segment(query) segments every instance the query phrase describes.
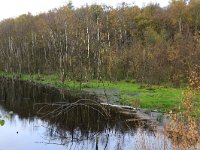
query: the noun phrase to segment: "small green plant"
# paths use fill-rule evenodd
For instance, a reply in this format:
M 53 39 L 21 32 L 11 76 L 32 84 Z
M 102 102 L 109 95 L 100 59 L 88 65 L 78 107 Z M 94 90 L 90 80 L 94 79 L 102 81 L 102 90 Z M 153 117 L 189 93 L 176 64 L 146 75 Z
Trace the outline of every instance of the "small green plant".
M 1 114 L 0 117 L 0 126 L 4 126 L 5 124 L 5 119 L 6 119 L 10 118 L 10 115 L 12 115 L 13 115 L 13 111 L 10 111 L 9 114 L 11 114 L 9 115 L 4 116 L 4 118 Z
M 0 126 L 3 126 L 5 124 L 5 120 L 1 119 L 2 117 L 0 114 Z

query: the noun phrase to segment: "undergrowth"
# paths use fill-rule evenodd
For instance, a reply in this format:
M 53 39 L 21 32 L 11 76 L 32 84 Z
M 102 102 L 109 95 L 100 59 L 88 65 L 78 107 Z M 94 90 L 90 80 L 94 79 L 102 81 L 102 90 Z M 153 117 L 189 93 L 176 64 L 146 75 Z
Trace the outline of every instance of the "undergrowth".
M 175 146 L 174 149 L 188 149 L 188 148 L 192 149 L 196 149 L 200 148 L 200 142 L 199 119 L 198 115 L 200 108 L 200 102 L 198 101 L 194 101 L 199 93 L 200 91 L 200 79 L 198 74 L 196 71 L 192 71 L 190 76 L 188 89 L 183 92 L 183 97 L 181 100 L 181 105 L 176 108 L 180 111 L 174 113 L 173 111 L 170 111 L 170 115 L 171 121 L 167 127 L 168 134 L 171 138 Z M 200 67 L 196 66 L 195 70 L 200 69 Z

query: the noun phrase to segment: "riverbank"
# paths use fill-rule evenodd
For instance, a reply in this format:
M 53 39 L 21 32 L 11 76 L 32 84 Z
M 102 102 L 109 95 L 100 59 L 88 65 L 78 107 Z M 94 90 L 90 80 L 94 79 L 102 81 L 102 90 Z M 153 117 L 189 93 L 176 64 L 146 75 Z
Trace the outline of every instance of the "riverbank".
M 75 81 L 65 81 L 63 84 L 60 80 L 60 77 L 57 75 L 47 75 L 35 74 L 33 75 L 23 74 L 19 76 L 16 74 L 0 72 L 0 77 L 4 77 L 17 78 L 21 80 L 29 81 L 33 81 L 37 83 L 51 85 L 57 88 L 71 89 L 76 90 L 83 90 L 100 95 L 106 100 L 110 103 L 133 106 L 137 108 L 141 108 L 149 110 L 168 112 L 171 110 L 174 110 L 177 105 L 181 105 L 182 92 L 186 89 L 185 87 L 181 88 L 176 88 L 164 86 L 142 86 L 138 84 L 133 81 L 128 82 L 122 81 L 117 82 L 101 81 L 97 81 L 95 80 L 87 82 L 82 83 Z M 200 97 L 198 93 L 194 101 L 200 101 Z M 200 114 L 200 112 L 196 113 Z

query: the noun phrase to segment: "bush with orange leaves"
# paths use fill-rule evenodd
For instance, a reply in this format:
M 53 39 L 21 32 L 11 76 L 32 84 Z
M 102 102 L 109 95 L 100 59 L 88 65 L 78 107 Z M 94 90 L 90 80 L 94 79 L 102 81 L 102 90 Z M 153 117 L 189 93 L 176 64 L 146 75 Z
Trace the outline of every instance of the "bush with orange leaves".
M 182 105 L 178 107 L 178 112 L 174 113 L 171 110 L 170 114 L 169 112 L 171 120 L 168 126 L 167 127 L 168 134 L 171 138 L 175 146 L 175 149 L 188 149 L 186 148 L 196 149 L 200 148 L 200 137 L 198 116 L 197 116 L 196 112 L 200 110 L 200 105 L 199 100 L 193 101 L 198 98 L 196 96 L 200 91 L 200 81 L 199 72 L 200 66 L 195 66 L 195 70 L 191 72 L 189 80 L 189 85 L 186 91 L 183 92 L 183 99 L 181 99 L 181 101 Z
M 198 67 L 197 65 L 194 67 L 194 71 L 191 71 L 189 82 L 189 88 L 195 90 L 195 91 L 200 92 L 200 74 L 199 76 L 200 70 L 200 64 Z

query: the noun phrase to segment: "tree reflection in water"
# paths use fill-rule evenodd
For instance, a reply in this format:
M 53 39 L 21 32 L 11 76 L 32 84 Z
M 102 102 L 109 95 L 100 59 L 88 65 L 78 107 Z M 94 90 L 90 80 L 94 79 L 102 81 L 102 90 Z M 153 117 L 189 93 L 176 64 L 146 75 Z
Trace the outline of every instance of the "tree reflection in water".
M 151 129 L 145 121 L 139 120 L 135 114 L 128 115 L 121 113 L 116 109 L 111 108 L 107 106 L 102 106 L 95 95 L 89 95 L 86 93 L 76 93 L 72 91 L 61 90 L 48 86 L 44 86 L 26 81 L 22 81 L 5 79 L 0 79 L 0 98 L 2 107 L 9 112 L 11 110 L 17 114 L 20 120 L 25 120 L 30 122 L 34 122 L 39 118 L 43 121 L 42 128 L 45 128 L 45 133 L 42 137 L 43 141 L 37 141 L 37 143 L 54 144 L 63 145 L 68 149 L 81 149 L 86 147 L 92 149 L 123 149 L 126 147 L 135 147 L 142 148 L 138 144 L 140 136 L 145 135 L 143 138 L 147 138 L 147 141 L 156 142 L 153 132 L 150 132 Z M 14 120 L 14 117 L 10 118 Z M 133 121 L 126 121 L 131 120 Z

